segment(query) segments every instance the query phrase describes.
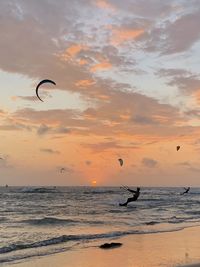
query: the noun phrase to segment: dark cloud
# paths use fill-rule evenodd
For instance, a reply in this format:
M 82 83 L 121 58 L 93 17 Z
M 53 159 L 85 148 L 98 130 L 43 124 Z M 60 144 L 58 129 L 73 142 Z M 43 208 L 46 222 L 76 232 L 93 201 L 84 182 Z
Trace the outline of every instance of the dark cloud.
M 46 134 L 50 131 L 50 127 L 46 126 L 48 125 L 43 124 L 41 125 L 40 126 L 37 131 L 37 134 L 41 136 Z
M 150 125 L 159 124 L 159 121 L 156 121 L 156 120 L 146 116 L 144 116 L 137 115 L 133 117 L 132 120 L 134 122 L 137 124 L 144 125 Z
M 88 160 L 87 161 L 86 159 L 85 164 L 89 166 L 92 164 L 92 161 Z
M 71 133 L 71 130 L 65 127 L 59 126 L 47 126 L 46 124 L 42 124 L 42 126 L 41 124 L 37 130 L 37 134 L 41 136 L 43 135 L 50 134 L 67 134 Z
M 33 129 L 28 125 L 20 123 L 13 123 L 7 124 L 9 123 L 5 123 L 1 125 L 0 126 L 0 131 L 15 131 L 26 130 L 30 131 Z
M 191 167 L 191 163 L 187 161 L 183 162 L 177 163 L 178 165 L 186 167 Z
M 151 158 L 143 158 L 142 160 L 142 164 L 146 167 L 151 168 L 155 168 L 158 164 L 159 163 L 155 160 Z
M 38 101 L 38 99 L 36 95 L 34 96 L 14 96 L 13 99 L 15 100 L 19 100 L 17 99 L 27 101 L 34 102 Z M 46 90 L 45 92 L 43 88 L 43 91 L 40 93 L 42 98 L 44 99 L 48 97 L 49 98 L 51 98 L 51 96 Z M 44 89 L 47 90 L 47 88 Z
M 199 75 L 191 73 L 192 72 L 182 69 L 160 69 L 157 73 L 158 76 L 161 77 L 167 78 L 167 83 L 168 85 L 177 87 L 182 92 L 185 94 L 190 94 L 196 91 L 199 91 L 200 87 L 200 82 Z
M 187 50 L 199 40 L 200 36 L 199 23 L 200 25 L 200 3 L 196 1 L 195 11 L 191 12 L 193 13 L 186 14 L 177 19 L 176 21 L 172 23 L 167 27 L 166 26 L 165 33 L 166 36 L 165 41 L 165 46 L 163 50 L 164 55 L 165 54 L 170 54 L 183 52 Z
M 200 32 L 198 26 L 200 22 L 200 3 L 196 1 L 191 1 L 189 6 L 185 0 L 180 4 L 177 3 L 177 7 L 175 1 L 171 1 L 171 12 L 174 16 L 170 18 L 169 13 L 166 18 L 159 16 L 157 22 L 160 19 L 162 23 L 154 23 L 148 30 L 141 41 L 144 45 L 144 49 L 149 52 L 153 52 L 158 53 L 162 55 L 169 55 L 186 52 L 200 39 Z M 163 7 L 165 6 L 160 3 Z
M 50 148 L 41 148 L 40 151 L 45 153 L 52 154 L 60 154 L 60 152 L 56 150 L 54 150 Z
M 122 1 L 118 0 L 110 0 L 109 2 L 113 4 L 117 9 L 123 10 L 131 14 L 137 15 L 139 17 L 145 17 L 153 19 L 160 17 L 162 18 L 165 17 L 171 13 L 176 7 L 178 5 L 176 1 L 172 0 L 165 1 L 159 0 L 151 0 L 147 1 L 143 0 L 138 1 L 136 0 L 127 0 L 125 5 Z
M 72 132 L 71 129 L 69 129 L 65 127 L 58 127 L 55 131 L 55 133 L 62 134 L 68 134 Z
M 193 172 L 199 172 L 200 170 L 200 168 L 199 168 L 195 166 L 193 166 L 195 165 L 191 163 L 188 161 L 184 161 L 186 162 L 181 162 L 176 165 L 178 165 L 185 168 L 187 170 Z
M 16 96 L 15 99 L 19 99 L 27 101 L 31 101 L 32 102 L 37 101 L 37 97 L 35 96 Z
M 199 118 L 200 116 L 200 110 L 198 109 L 192 109 L 190 110 L 189 110 L 184 113 L 186 116 L 195 117 Z
M 138 147 L 136 146 L 121 145 L 117 142 L 116 141 L 113 141 L 109 142 L 103 142 L 92 144 L 83 144 L 81 145 L 92 150 L 93 152 L 98 153 L 99 153 L 103 151 L 111 150 L 112 152 L 112 150 L 125 149 L 125 150 L 128 149 L 138 149 Z
M 196 167 L 191 167 L 187 169 L 192 172 L 198 172 L 199 173 L 200 172 L 200 168 Z

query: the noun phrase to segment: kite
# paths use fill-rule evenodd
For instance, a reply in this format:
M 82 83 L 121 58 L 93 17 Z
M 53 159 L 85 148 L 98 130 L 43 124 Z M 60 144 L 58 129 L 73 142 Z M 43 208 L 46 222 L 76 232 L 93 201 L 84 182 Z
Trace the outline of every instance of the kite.
M 120 164 L 120 166 L 123 166 L 123 161 L 120 157 L 118 160 Z
M 39 94 L 38 90 L 39 92 L 39 88 L 42 84 L 47 83 L 51 83 L 55 85 L 57 84 L 53 81 L 48 79 L 45 79 L 41 81 L 40 82 L 37 86 L 36 89 L 36 94 L 39 100 L 43 102 L 44 101 L 40 98 Z

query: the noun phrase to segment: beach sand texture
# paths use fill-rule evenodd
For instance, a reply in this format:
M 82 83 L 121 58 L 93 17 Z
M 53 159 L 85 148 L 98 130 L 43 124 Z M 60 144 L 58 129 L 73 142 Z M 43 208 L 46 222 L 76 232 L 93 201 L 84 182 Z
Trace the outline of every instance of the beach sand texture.
M 106 267 L 110 266 L 119 267 L 162 267 L 160 266 L 171 267 L 190 266 L 196 267 L 200 266 L 200 248 L 200 244 L 199 240 L 200 236 L 200 227 L 193 227 L 179 231 L 164 233 L 150 234 L 127 236 L 113 241 L 116 242 L 122 242 L 123 246 L 119 248 L 107 250 L 103 250 L 97 247 L 99 245 L 103 243 L 102 241 L 94 242 L 92 246 L 85 244 L 84 247 L 77 247 L 70 251 L 39 258 L 35 257 L 28 261 L 15 264 L 15 267 L 72 267 Z

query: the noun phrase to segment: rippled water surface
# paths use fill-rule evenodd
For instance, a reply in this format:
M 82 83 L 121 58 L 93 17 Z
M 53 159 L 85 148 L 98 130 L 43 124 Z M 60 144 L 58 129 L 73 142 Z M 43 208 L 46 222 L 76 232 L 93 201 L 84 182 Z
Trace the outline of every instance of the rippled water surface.
M 166 231 L 174 231 L 195 225 L 200 225 L 200 189 L 196 188 L 191 189 L 189 194 L 181 196 L 182 188 L 142 188 L 140 197 L 137 202 L 132 203 L 127 207 L 121 207 L 117 204 L 126 200 L 131 194 L 117 187 L 71 187 L 43 188 L 1 187 L 0 192 L 0 263 L 13 263 L 17 260 L 24 259 L 37 255 L 45 255 L 71 249 L 74 246 L 90 245 L 93 241 L 100 240 L 112 240 L 113 238 L 131 234 L 145 234 Z

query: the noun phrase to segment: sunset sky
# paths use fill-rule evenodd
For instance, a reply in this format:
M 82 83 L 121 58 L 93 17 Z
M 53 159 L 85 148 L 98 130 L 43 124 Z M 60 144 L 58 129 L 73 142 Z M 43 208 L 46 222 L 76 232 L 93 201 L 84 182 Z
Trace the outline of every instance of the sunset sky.
M 58 0 L 0 0 L 0 135 L 1 139 L 0 148 L 0 185 L 102 185 L 163 186 L 200 186 L 200 0 L 171 1 L 155 0 Z M 50 79 L 56 81 L 56 85 L 41 85 L 39 93 L 44 102 L 40 101 L 35 94 L 35 88 L 42 79 Z M 117 158 L 123 158 L 124 166 L 120 166 Z M 181 146 L 180 151 L 176 151 L 177 144 Z M 60 168 L 65 168 L 64 172 L 60 172 Z

